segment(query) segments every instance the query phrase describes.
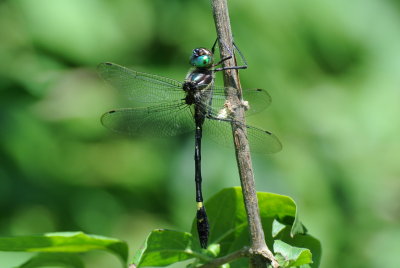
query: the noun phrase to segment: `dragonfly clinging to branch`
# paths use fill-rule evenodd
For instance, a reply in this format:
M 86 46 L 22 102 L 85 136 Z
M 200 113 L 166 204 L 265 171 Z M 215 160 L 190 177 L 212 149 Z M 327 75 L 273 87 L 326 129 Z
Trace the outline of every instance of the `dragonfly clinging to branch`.
M 201 168 L 201 143 L 203 132 L 210 134 L 216 140 L 222 143 L 232 143 L 232 136 L 231 123 L 240 124 L 232 117 L 232 107 L 226 100 L 224 88 L 214 86 L 214 77 L 216 72 L 228 69 L 244 69 L 248 65 L 229 67 L 216 67 L 233 56 L 222 59 L 214 64 L 215 43 L 212 49 L 200 48 L 194 49 L 190 58 L 190 63 L 193 67 L 188 73 L 183 82 L 164 77 L 132 70 L 113 63 L 101 63 L 98 68 L 101 77 L 108 82 L 132 102 L 139 102 L 146 103 L 146 107 L 138 108 L 124 108 L 109 111 L 101 116 L 101 121 L 104 126 L 114 131 L 130 135 L 171 136 L 195 130 L 195 176 L 197 211 L 197 228 L 201 247 L 207 248 L 209 232 L 209 225 L 203 201 L 201 185 L 202 181 Z M 276 136 L 269 132 L 249 125 L 244 125 L 252 150 L 263 153 L 273 153 L 281 150 L 281 144 Z M 266 108 L 270 104 L 271 99 L 268 93 L 261 89 L 243 90 L 244 103 L 247 115 L 258 112 Z

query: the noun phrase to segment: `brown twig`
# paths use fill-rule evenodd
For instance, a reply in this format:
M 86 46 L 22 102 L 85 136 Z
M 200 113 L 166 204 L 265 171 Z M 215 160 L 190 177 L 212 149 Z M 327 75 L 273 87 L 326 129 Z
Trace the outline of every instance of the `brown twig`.
M 200 268 L 212 268 L 219 267 L 224 264 L 229 263 L 237 259 L 245 257 L 250 255 L 248 247 L 245 247 L 240 250 L 234 252 L 230 254 L 220 258 L 214 259 L 212 261 L 201 266 L 198 267 Z
M 233 112 L 235 120 L 240 123 L 232 124 L 233 134 L 237 161 L 239 170 L 243 194 L 248 221 L 251 240 L 251 254 L 250 259 L 251 267 L 265 267 L 266 263 L 270 262 L 273 267 L 279 267 L 278 263 L 271 252 L 266 245 L 264 233 L 262 227 L 259 211 L 258 201 L 256 193 L 252 164 L 245 125 L 244 110 L 241 104 L 241 87 L 237 70 L 226 70 L 223 72 L 224 80 L 224 85 L 227 91 L 228 100 L 233 107 L 236 107 Z M 233 43 L 227 4 L 226 0 L 211 0 L 212 4 L 214 18 L 219 44 L 221 58 L 225 58 L 229 56 L 233 53 Z M 223 62 L 223 67 L 229 67 L 236 66 L 236 61 L 234 57 Z M 234 90 L 239 94 L 232 94 Z

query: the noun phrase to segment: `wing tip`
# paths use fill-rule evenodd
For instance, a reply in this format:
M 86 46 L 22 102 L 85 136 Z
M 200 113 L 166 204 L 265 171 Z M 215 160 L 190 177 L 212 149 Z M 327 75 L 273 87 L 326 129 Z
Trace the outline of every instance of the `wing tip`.
M 107 112 L 106 112 L 101 116 L 100 121 L 103 126 L 107 127 L 105 124 L 105 119 L 111 114 L 115 113 L 117 111 L 115 110 L 111 110 Z
M 101 62 L 103 63 L 99 63 L 97 66 L 97 69 L 107 68 L 105 67 L 109 66 L 113 66 L 116 64 L 109 62 Z
M 275 144 L 271 150 L 270 149 L 269 154 L 272 154 L 280 152 L 283 148 L 283 146 L 281 142 L 276 135 L 266 130 L 264 130 L 265 132 L 266 133 L 275 139 Z

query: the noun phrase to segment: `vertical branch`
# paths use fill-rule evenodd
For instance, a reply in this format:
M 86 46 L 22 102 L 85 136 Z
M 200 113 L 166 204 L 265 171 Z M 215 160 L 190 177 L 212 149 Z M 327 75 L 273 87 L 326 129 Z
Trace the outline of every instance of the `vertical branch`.
M 224 82 L 224 86 L 229 93 L 239 93 L 237 94 L 227 94 L 228 100 L 233 107 L 236 107 L 233 112 L 235 118 L 239 124 L 232 124 L 233 135 L 234 139 L 237 162 L 241 181 L 242 189 L 248 221 L 251 240 L 251 249 L 252 255 L 250 259 L 251 267 L 265 267 L 265 264 L 269 262 L 275 267 L 280 267 L 272 253 L 267 247 L 260 217 L 253 172 L 252 164 L 247 137 L 244 114 L 244 110 L 241 104 L 241 97 L 242 95 L 240 81 L 238 75 L 238 71 L 233 69 L 229 69 L 223 71 Z M 227 4 L 226 0 L 211 0 L 212 3 L 213 13 L 218 38 L 221 58 L 225 58 L 229 56 L 233 53 L 233 42 L 228 10 Z M 223 67 L 231 67 L 236 66 L 236 61 L 234 55 L 232 58 L 223 62 Z

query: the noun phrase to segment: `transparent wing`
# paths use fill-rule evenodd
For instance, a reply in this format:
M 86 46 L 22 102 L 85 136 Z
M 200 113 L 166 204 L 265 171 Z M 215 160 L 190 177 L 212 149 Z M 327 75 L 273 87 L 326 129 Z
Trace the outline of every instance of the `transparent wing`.
M 268 92 L 262 89 L 243 89 L 243 99 L 247 102 L 248 108 L 246 112 L 246 117 L 260 112 L 266 109 L 271 103 L 272 99 Z M 212 106 L 214 110 L 219 110 L 223 108 L 225 103 L 226 97 L 225 98 L 224 88 L 217 87 L 213 89 Z
M 141 108 L 130 108 L 114 110 L 107 112 L 101 117 L 101 121 L 104 126 L 116 132 L 134 136 L 146 136 L 161 137 L 178 135 L 187 132 L 194 130 L 195 127 L 193 117 L 189 106 L 181 102 L 180 103 L 176 102 L 175 104 L 165 104 Z
M 282 148 L 282 144 L 276 136 L 270 132 L 251 126 L 246 125 L 247 133 L 247 137 L 249 141 L 250 145 L 251 152 L 259 153 L 264 154 L 269 154 L 279 152 Z M 204 130 L 204 136 L 208 137 L 216 142 L 225 146 L 232 147 L 233 145 L 233 137 L 231 124 L 231 120 L 219 120 L 210 118 L 205 121 L 203 128 Z
M 235 122 L 235 120 L 230 113 L 226 106 L 223 105 L 221 109 L 214 103 L 210 106 L 202 102 L 202 110 L 206 112 L 206 118 L 203 129 L 206 136 L 215 141 L 226 146 L 233 146 L 232 130 L 231 123 Z M 251 151 L 253 152 L 269 154 L 277 152 L 282 149 L 282 145 L 277 137 L 272 133 L 253 126 L 245 125 L 247 132 L 247 137 L 250 143 Z M 235 123 L 239 124 L 241 123 L 237 122 Z
M 101 63 L 98 67 L 98 71 L 101 77 L 114 87 L 119 90 L 122 95 L 132 101 L 150 103 L 156 103 L 165 102 L 183 99 L 185 94 L 182 88 L 182 83 L 176 80 L 151 74 L 138 72 L 113 63 Z

